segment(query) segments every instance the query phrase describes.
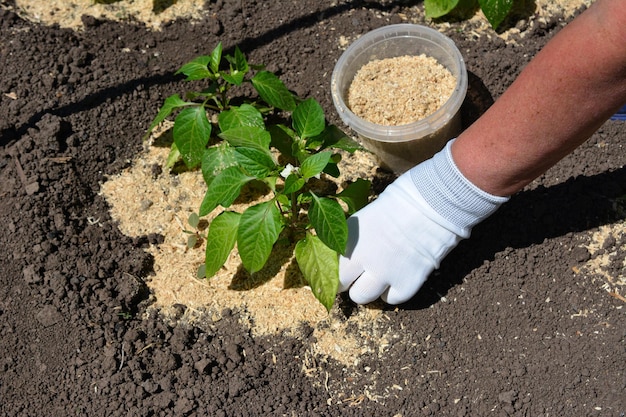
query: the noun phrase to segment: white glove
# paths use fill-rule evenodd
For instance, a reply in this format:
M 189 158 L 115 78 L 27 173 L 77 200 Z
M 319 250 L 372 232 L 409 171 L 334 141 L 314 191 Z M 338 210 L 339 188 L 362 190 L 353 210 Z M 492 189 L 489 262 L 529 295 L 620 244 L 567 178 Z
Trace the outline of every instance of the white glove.
M 399 177 L 385 189 L 376 200 L 357 212 L 348 219 L 349 236 L 346 255 L 340 257 L 340 292 L 349 290 L 350 299 L 359 304 L 369 303 L 380 297 L 389 304 L 401 304 L 414 296 L 433 270 L 439 267 L 441 261 L 461 240 L 469 237 L 473 227 L 493 213 L 508 197 L 495 196 L 485 192 L 468 181 L 458 169 L 453 161 L 450 148 L 453 141 L 450 141 L 443 150 Z

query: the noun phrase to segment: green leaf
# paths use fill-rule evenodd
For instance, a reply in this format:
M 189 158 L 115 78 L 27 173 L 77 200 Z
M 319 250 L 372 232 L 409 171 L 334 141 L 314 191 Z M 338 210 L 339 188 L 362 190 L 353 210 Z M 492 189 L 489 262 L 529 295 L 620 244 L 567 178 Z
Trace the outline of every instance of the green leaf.
M 310 98 L 298 104 L 292 115 L 293 121 L 293 126 L 295 130 L 302 139 L 319 135 L 324 130 L 325 124 L 325 119 L 323 109 L 315 99 Z
M 324 168 L 323 172 L 335 178 L 339 178 L 340 173 L 339 169 L 336 163 L 331 162 Z
M 185 94 L 185 98 L 188 100 L 198 100 L 207 101 L 208 99 L 217 100 L 216 96 L 217 84 L 212 82 L 207 88 L 202 91 L 187 91 Z M 199 105 L 197 101 L 192 104 Z
M 275 193 L 276 189 L 276 184 L 278 179 L 278 175 L 269 175 L 264 178 L 260 179 L 262 182 L 266 184 L 271 191 Z
M 309 209 L 308 214 L 310 221 L 318 236 L 328 247 L 339 253 L 344 254 L 347 243 L 348 235 L 348 229 L 345 214 L 339 203 L 333 199 L 316 196 L 314 193 L 310 193 L 312 198 L 312 203 Z
M 339 263 L 337 253 L 328 247 L 317 237 L 307 232 L 306 237 L 297 243 L 295 249 L 295 257 L 301 271 L 311 288 L 314 295 L 329 312 L 335 300 L 339 285 Z
M 306 183 L 305 179 L 295 174 L 290 174 L 285 180 L 283 193 L 290 194 L 296 192 L 302 188 Z
M 232 128 L 226 131 L 222 131 L 218 136 L 225 140 L 231 145 L 237 147 L 243 147 L 254 148 L 265 151 L 265 150 L 269 150 L 269 146 L 271 141 L 271 137 L 268 131 L 263 128 L 252 126 L 242 126 L 240 127 Z
M 159 124 L 168 116 L 171 114 L 174 109 L 186 106 L 195 105 L 195 103 L 183 101 L 178 94 L 175 94 L 166 98 L 166 99 L 163 105 L 160 109 L 157 115 L 150 125 L 148 130 L 148 134 Z
M 277 240 L 283 227 L 282 216 L 274 201 L 267 201 L 246 209 L 242 215 L 240 222 L 237 239 L 237 245 L 244 267 L 251 273 L 259 271 L 265 264 L 271 253 L 272 247 Z
M 201 264 L 198 268 L 196 275 L 196 276 L 198 279 L 202 279 L 206 277 L 206 266 L 205 264 Z
M 479 0 L 479 4 L 485 16 L 495 30 L 502 23 L 511 10 L 513 6 L 514 0 Z
M 310 204 L 312 200 L 311 194 L 309 193 L 301 193 L 303 194 L 299 194 L 297 198 L 297 203 L 301 205 L 306 204 Z
M 230 146 L 227 142 L 223 142 L 206 150 L 205 150 L 203 155 L 201 167 L 202 172 L 205 183 L 209 186 L 215 177 L 222 171 L 226 169 L 237 165 L 234 153 L 234 148 Z
M 219 70 L 219 68 L 221 60 L 222 55 L 223 47 L 221 42 L 219 42 L 210 55 L 209 68 L 215 75 Z
M 305 143 L 305 148 L 309 150 L 315 150 L 322 149 L 322 145 L 324 144 L 323 131 L 322 134 L 317 135 L 312 137 L 307 137 Z
M 199 221 L 200 220 L 198 214 L 196 213 L 191 213 L 188 218 L 188 222 L 191 227 L 195 229 L 198 227 Z
M 347 204 L 348 208 L 348 213 L 352 214 L 367 205 L 370 193 L 371 182 L 360 178 L 350 184 L 341 192 L 336 196 Z
M 211 125 L 207 117 L 204 107 L 200 106 L 183 109 L 178 115 L 175 120 L 173 131 L 174 141 L 187 167 L 192 168 L 200 164 L 202 159 L 203 154 L 210 137 L 211 131 Z
M 241 85 L 245 77 L 245 73 L 232 69 L 229 73 L 223 72 L 222 73 L 222 78 L 229 83 L 235 85 Z
M 285 157 L 290 158 L 294 157 L 292 149 L 292 145 L 294 141 L 295 133 L 294 131 L 283 125 L 272 125 L 267 129 L 270 133 L 271 139 L 271 146 L 279 150 L 281 154 Z
M 249 68 L 247 60 L 245 56 L 242 52 L 238 46 L 235 46 L 235 52 L 234 59 L 233 63 L 236 70 L 246 73 L 247 71 L 248 73 Z
M 204 216 L 208 214 L 212 211 L 219 205 L 225 207 L 229 207 L 239 195 L 243 186 L 254 178 L 243 173 L 239 167 L 231 167 L 222 171 L 214 178 L 209 187 L 201 204 L 199 215 Z
M 249 68 L 247 61 L 244 55 L 236 45 L 235 50 L 235 56 L 227 56 L 226 58 L 230 63 L 230 73 L 222 73 L 222 77 L 228 82 L 235 85 L 241 85 Z
M 459 1 L 460 0 L 424 0 L 425 16 L 428 18 L 436 18 L 441 17 L 447 14 L 455 8 Z
M 353 153 L 357 150 L 365 149 L 335 125 L 328 125 L 320 135 L 314 138 L 311 138 L 311 142 L 315 142 L 322 141 L 322 148 L 328 148 L 341 149 L 350 153 Z
M 295 99 L 293 95 L 276 75 L 268 71 L 261 71 L 254 76 L 251 80 L 254 87 L 257 91 L 260 97 L 266 102 L 272 106 L 287 111 L 292 111 L 295 109 L 296 105 Z
M 211 57 L 207 56 L 199 56 L 193 60 L 188 63 L 184 65 L 175 73 L 176 75 L 182 73 L 188 78 L 185 79 L 189 81 L 194 80 L 199 80 L 207 78 L 212 78 L 213 74 L 209 71 L 208 66 L 212 59 Z
M 276 200 L 283 210 L 283 211 L 287 211 L 290 210 L 291 206 L 291 202 L 290 198 L 286 195 L 281 193 L 276 195 Z
M 271 154 L 268 150 L 260 150 L 255 148 L 237 147 L 235 150 L 235 158 L 238 164 L 249 174 L 259 179 L 266 177 L 270 172 L 276 168 L 276 164 Z
M 310 156 L 305 160 L 302 163 L 300 167 L 300 172 L 302 176 L 307 180 L 321 173 L 329 162 L 331 158 L 332 153 L 328 151 L 324 151 Z
M 181 155 L 177 148 L 175 143 L 172 143 L 170 151 L 166 160 L 165 167 L 165 168 L 169 169 L 173 168 L 176 163 L 180 160 L 181 156 Z
M 265 126 L 262 114 L 254 107 L 249 104 L 243 104 L 238 107 L 232 107 L 228 110 L 221 112 L 218 117 L 218 123 L 221 131 L 227 131 L 236 127 L 249 126 L 265 129 Z
M 238 46 L 235 46 L 234 56 L 228 55 L 225 57 L 230 64 L 231 69 L 233 69 L 244 72 L 247 72 L 249 69 L 248 63 L 243 53 Z
M 224 211 L 211 222 L 207 238 L 205 257 L 205 263 L 206 269 L 204 274 L 208 277 L 212 277 L 225 263 L 236 242 L 237 236 L 237 232 L 239 225 L 241 214 L 229 211 Z

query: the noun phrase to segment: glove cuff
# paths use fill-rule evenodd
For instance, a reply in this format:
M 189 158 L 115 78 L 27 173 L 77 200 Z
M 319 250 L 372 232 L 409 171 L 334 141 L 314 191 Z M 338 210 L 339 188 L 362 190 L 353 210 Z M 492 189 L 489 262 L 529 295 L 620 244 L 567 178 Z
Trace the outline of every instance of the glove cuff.
M 447 142 L 445 148 L 423 163 L 418 165 L 410 170 L 411 179 L 424 199 L 431 207 L 437 213 L 457 228 L 457 234 L 463 237 L 469 237 L 472 228 L 497 210 L 499 206 L 509 200 L 509 197 L 503 197 L 492 195 L 482 190 L 470 182 L 460 171 L 453 160 L 451 152 L 451 146 L 454 140 Z

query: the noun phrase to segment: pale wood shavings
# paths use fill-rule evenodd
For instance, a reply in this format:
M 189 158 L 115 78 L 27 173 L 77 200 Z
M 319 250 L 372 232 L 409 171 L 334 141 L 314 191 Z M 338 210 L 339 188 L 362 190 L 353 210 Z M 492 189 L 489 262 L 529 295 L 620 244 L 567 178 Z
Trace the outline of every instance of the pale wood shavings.
M 589 243 L 586 247 L 590 254 L 591 258 L 585 263 L 585 267 L 591 272 L 604 278 L 605 283 L 604 288 L 608 291 L 613 291 L 617 288 L 626 286 L 626 275 L 623 273 L 615 273 L 615 271 L 606 271 L 612 262 L 612 258 L 617 251 L 626 249 L 626 247 L 613 248 L 613 250 L 605 250 L 606 241 L 620 242 L 626 234 L 626 222 L 618 222 L 613 224 L 605 225 L 600 226 L 596 232 L 594 232 Z M 622 265 L 622 272 L 626 272 L 626 260 Z
M 156 13 L 154 0 L 125 0 L 108 4 L 100 4 L 90 0 L 16 0 L 16 7 L 21 14 L 29 16 L 31 20 L 50 25 L 58 23 L 61 27 L 79 29 L 83 27 L 82 16 L 87 15 L 100 19 L 121 20 L 136 20 L 144 23 L 153 30 L 159 30 L 162 23 L 181 18 L 199 19 L 203 16 L 205 0 L 179 0 L 168 3 L 162 3 L 168 5 L 160 13 Z
M 155 297 L 154 307 L 166 315 L 173 305 L 182 304 L 190 311 L 207 312 L 218 320 L 223 309 L 238 311 L 243 325 L 248 326 L 254 335 L 278 334 L 290 334 L 297 337 L 303 323 L 313 327 L 316 341 L 311 348 L 316 355 L 330 357 L 349 366 L 356 365 L 376 333 L 381 338 L 376 329 L 380 325 L 381 309 L 362 307 L 347 320 L 334 320 L 314 297 L 309 287 L 304 285 L 299 271 L 293 260 L 293 247 L 278 246 L 269 261 L 268 267 L 255 274 L 254 283 L 243 269 L 237 251 L 233 251 L 223 268 L 210 280 L 196 278 L 196 271 L 204 261 L 204 245 L 191 250 L 186 246 L 188 235 L 184 230 L 192 230 L 186 221 L 192 212 L 197 212 L 206 190 L 200 171 L 184 172 L 174 176 L 165 172 L 155 176 L 154 165 L 163 165 L 169 151 L 168 147 L 153 146 L 150 141 L 130 168 L 108 179 L 101 187 L 101 192 L 111 207 L 110 214 L 124 234 L 135 237 L 156 233 L 163 235 L 164 242 L 146 249 L 154 258 L 154 275 L 146 280 Z M 348 174 L 337 179 L 338 184 L 356 177 L 373 179 L 376 163 L 371 154 L 358 151 L 340 170 Z M 270 197 L 257 195 L 252 199 L 238 199 L 231 209 L 241 212 L 248 206 Z M 151 141 L 171 129 L 171 122 L 166 122 L 153 133 Z M 210 221 L 218 213 L 213 213 L 206 218 Z M 359 329 L 356 333 L 347 329 Z
M 453 93 L 456 83 L 456 78 L 442 65 L 433 58 L 423 54 L 416 56 L 404 56 L 371 61 L 359 69 L 352 82 L 348 94 L 348 107 L 358 116 L 375 124 L 390 126 L 406 124 L 424 119 L 443 106 Z

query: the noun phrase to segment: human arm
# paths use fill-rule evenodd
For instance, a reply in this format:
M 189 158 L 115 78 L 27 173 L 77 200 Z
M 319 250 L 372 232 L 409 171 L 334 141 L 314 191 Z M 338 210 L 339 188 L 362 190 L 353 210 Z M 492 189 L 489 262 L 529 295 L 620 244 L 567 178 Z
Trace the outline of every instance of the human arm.
M 626 3 L 622 0 L 599 0 L 557 34 L 532 60 L 508 89 L 483 116 L 458 137 L 452 148 L 453 158 L 462 173 L 475 185 L 487 192 L 501 196 L 514 194 L 551 167 L 585 141 L 616 111 L 626 102 Z
M 441 152 L 401 176 L 372 203 L 349 218 L 349 241 L 346 256 L 340 257 L 340 291 L 349 290 L 351 299 L 358 303 L 371 302 L 380 296 L 390 304 L 398 304 L 411 298 L 441 261 L 462 239 L 469 237 L 472 227 L 490 215 L 512 194 L 518 191 L 581 144 L 626 101 L 626 11 L 622 0 L 600 0 L 554 37 L 522 72 L 513 84 L 480 119 Z

